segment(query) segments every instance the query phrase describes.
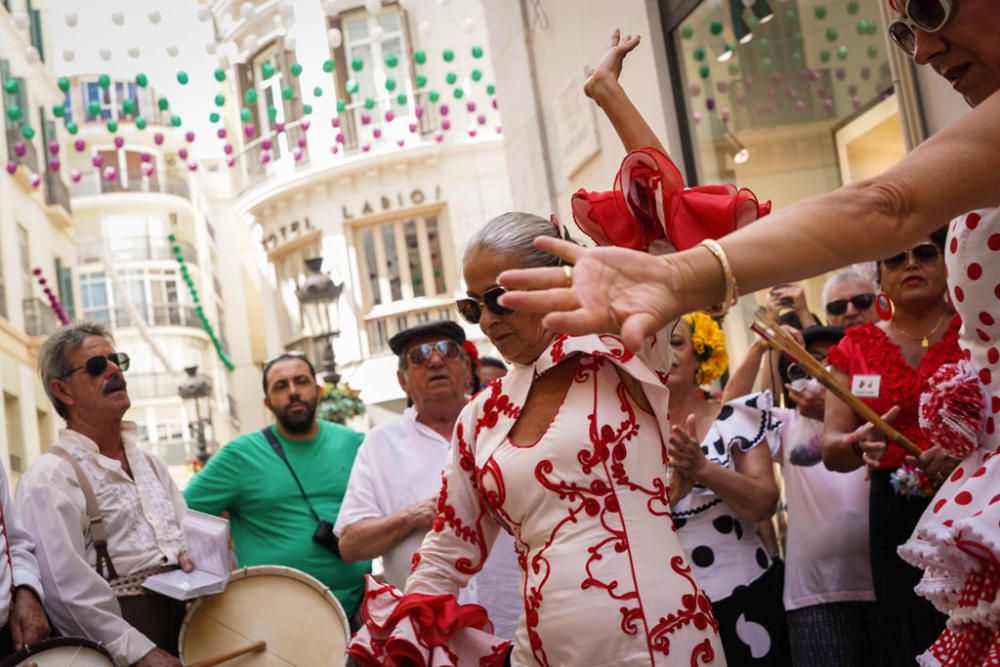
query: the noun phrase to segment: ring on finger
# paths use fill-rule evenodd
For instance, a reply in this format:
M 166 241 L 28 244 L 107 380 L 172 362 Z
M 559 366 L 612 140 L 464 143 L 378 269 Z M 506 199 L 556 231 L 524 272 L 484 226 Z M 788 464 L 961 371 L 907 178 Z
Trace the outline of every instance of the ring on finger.
M 565 287 L 571 287 L 573 283 L 573 267 L 569 265 L 563 265 L 562 267 L 565 277 Z

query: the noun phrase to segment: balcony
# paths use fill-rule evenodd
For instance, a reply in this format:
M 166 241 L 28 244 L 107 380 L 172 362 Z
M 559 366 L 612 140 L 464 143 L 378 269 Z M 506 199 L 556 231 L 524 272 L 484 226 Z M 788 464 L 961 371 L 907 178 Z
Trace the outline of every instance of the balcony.
M 309 167 L 310 159 L 308 146 L 299 148 L 299 140 L 307 135 L 301 126 L 301 120 L 287 125 L 284 132 L 258 137 L 246 145 L 236 157 L 243 170 L 243 188 L 245 192 L 268 178 L 282 175 L 291 175 Z M 271 156 L 266 164 L 260 160 L 265 151 Z M 295 150 L 301 150 L 301 157 L 297 160 L 293 159 Z M 264 141 L 269 141 L 271 145 L 270 151 L 264 148 Z
M 390 351 L 388 341 L 395 334 L 417 325 L 435 320 L 457 320 L 457 312 L 453 304 L 436 306 L 420 310 L 415 310 L 374 318 L 367 319 L 365 323 L 367 335 L 369 355 L 383 354 Z
M 137 400 L 144 400 L 160 398 L 178 398 L 178 382 L 176 378 L 166 373 L 126 373 L 127 389 L 130 398 Z
M 38 298 L 29 298 L 22 301 L 25 332 L 30 336 L 46 336 L 55 332 L 60 326 L 59 320 L 49 304 Z
M 97 196 L 95 195 L 122 193 L 157 193 L 174 195 L 191 201 L 190 188 L 186 179 L 174 174 L 167 174 L 165 178 L 161 179 L 143 177 L 141 174 L 128 172 L 126 181 L 109 181 L 102 178 L 97 174 L 73 184 L 70 189 L 71 197 Z
M 8 160 L 20 163 L 26 167 L 31 173 L 39 173 L 39 157 L 33 141 L 23 138 L 16 128 L 8 127 L 6 131 L 6 140 L 8 151 Z M 22 157 L 18 157 L 14 145 L 19 142 L 25 146 L 25 155 Z
M 58 172 L 47 170 L 44 177 L 45 187 L 45 201 L 50 210 L 58 220 L 68 227 L 71 223 L 72 208 L 69 188 L 63 180 Z
M 80 264 L 103 262 L 106 253 L 112 254 L 116 262 L 127 262 L 153 260 L 175 260 L 173 246 L 179 245 L 186 264 L 198 264 L 198 253 L 191 243 L 181 240 L 173 242 L 163 239 L 142 236 L 140 237 L 103 239 L 83 242 L 78 245 L 78 260 Z
M 171 304 L 136 304 L 137 313 L 144 319 L 146 326 L 178 326 L 194 328 L 201 330 L 202 326 L 195 310 L 195 306 Z M 137 326 L 129 310 L 125 308 L 102 307 L 104 308 L 88 308 L 85 314 L 87 319 L 104 323 L 113 328 Z

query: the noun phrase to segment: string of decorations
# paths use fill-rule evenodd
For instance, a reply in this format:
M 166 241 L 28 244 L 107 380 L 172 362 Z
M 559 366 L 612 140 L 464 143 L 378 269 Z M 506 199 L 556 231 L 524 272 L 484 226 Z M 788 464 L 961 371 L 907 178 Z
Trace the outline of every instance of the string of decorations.
M 177 241 L 177 235 L 171 232 L 167 237 L 184 282 L 187 286 L 191 300 L 195 307 L 195 311 L 203 329 L 210 339 L 220 360 L 229 371 L 233 371 L 235 367 L 225 348 L 205 314 L 196 285 L 190 274 L 181 246 Z
M 51 289 L 40 267 L 35 267 L 32 272 L 47 298 L 51 309 L 59 321 L 61 325 L 66 325 L 70 323 L 70 319 L 65 311 L 64 307 L 55 291 Z

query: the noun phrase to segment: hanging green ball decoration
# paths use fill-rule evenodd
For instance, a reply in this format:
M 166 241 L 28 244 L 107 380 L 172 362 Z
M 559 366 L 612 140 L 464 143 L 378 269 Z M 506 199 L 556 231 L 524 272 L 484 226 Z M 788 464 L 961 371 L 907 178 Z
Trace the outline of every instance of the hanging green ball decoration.
M 3 83 L 3 87 L 4 91 L 10 95 L 16 95 L 19 89 L 19 82 L 15 79 L 9 79 Z
M 422 64 L 426 63 L 427 57 L 425 52 L 421 50 L 422 51 L 416 51 L 413 56 L 414 60 L 417 64 Z
M 842 44 L 837 50 L 837 58 L 840 60 L 846 60 L 849 54 L 848 47 Z
M 87 108 L 89 117 L 95 118 L 99 116 L 101 111 L 101 104 L 96 101 L 90 101 Z
M 267 112 L 268 118 L 272 121 L 276 120 L 278 113 L 277 107 L 272 106 L 268 106 Z
M 826 63 L 830 62 L 831 58 L 831 53 L 827 49 L 823 49 L 819 51 L 819 56 L 821 63 Z
M 249 105 L 253 105 L 257 103 L 258 99 L 258 94 L 256 90 L 252 88 L 245 90 L 244 98 L 245 102 Z
M 449 72 L 446 76 L 446 82 L 450 85 L 454 85 L 457 80 L 457 75 L 453 72 Z
M 796 32 L 793 37 L 796 46 L 801 47 L 804 45 L 804 38 L 801 32 Z
M 137 129 L 142 130 L 146 129 L 147 125 L 146 119 L 142 117 L 137 117 L 135 121 L 135 125 Z
M 6 115 L 9 120 L 13 122 L 18 121 L 21 117 L 21 111 L 19 105 L 11 105 L 6 108 Z
M 118 123 L 114 120 L 109 120 L 106 125 L 108 131 L 113 134 L 117 132 L 119 128 L 118 127 Z
M 693 58 L 697 61 L 703 61 L 705 58 L 705 52 L 704 48 L 700 47 L 696 47 L 693 52 Z
M 180 127 L 182 124 L 182 120 L 180 116 L 176 115 L 171 115 L 170 122 L 171 126 L 175 127 Z
M 282 88 L 281 95 L 284 100 L 292 100 L 294 97 L 294 90 L 291 86 L 287 86 Z
M 763 52 L 769 50 L 770 46 L 770 40 L 766 37 L 762 37 L 758 42 L 759 50 Z
M 240 117 L 241 121 L 245 123 L 249 123 L 252 119 L 252 114 L 251 110 L 247 108 L 243 108 L 240 112 Z
M 338 99 L 336 103 L 336 108 L 339 113 L 346 111 L 347 106 L 347 102 L 342 99 Z
M 101 74 L 98 79 L 98 85 L 103 89 L 107 90 L 110 86 L 111 80 L 109 76 L 105 74 Z
M 688 25 L 684 25 L 681 30 L 681 35 L 683 39 L 688 40 L 692 38 L 694 34 L 694 31 L 692 27 Z
M 220 68 L 216 68 L 213 73 L 214 78 L 217 82 L 221 82 L 225 81 L 226 77 L 226 73 L 224 69 Z
M 751 14 L 746 20 L 747 26 L 753 30 L 757 28 L 759 24 L 759 20 L 755 15 Z
M 138 73 L 135 78 L 135 82 L 138 87 L 143 88 L 147 87 L 148 83 L 148 76 L 142 73 Z
M 323 90 L 321 86 L 315 86 L 313 90 L 313 93 L 314 97 L 321 97 L 323 93 Z
M 487 94 L 491 96 L 496 94 L 496 88 L 494 84 L 490 84 L 486 86 L 486 90 Z
M 847 10 L 850 15 L 855 15 L 859 11 L 860 7 L 858 0 L 849 0 L 847 6 Z
M 832 43 L 837 41 L 839 38 L 839 33 L 837 29 L 832 27 L 826 29 L 825 36 L 827 41 Z
M 268 79 L 275 74 L 275 68 L 274 64 L 267 60 L 261 67 L 261 73 L 264 80 Z
M 440 94 L 436 91 L 430 91 L 428 97 L 429 101 L 433 103 L 434 103 L 438 102 L 440 98 Z
M 176 234 L 174 233 L 169 233 L 167 237 L 168 241 L 173 242 L 177 241 L 176 240 Z
M 393 78 L 387 78 L 385 82 L 385 87 L 387 91 L 391 92 L 395 90 L 397 83 Z
M 304 115 L 308 115 L 312 114 L 313 110 L 312 106 L 308 104 L 304 104 L 303 106 L 302 104 L 302 112 Z
M 187 85 L 189 81 L 189 75 L 184 71 L 179 71 L 176 76 L 178 83 L 182 85 Z
M 356 79 L 348 79 L 345 84 L 346 91 L 350 94 L 356 94 L 359 89 L 359 85 Z
M 470 78 L 475 82 L 481 81 L 483 75 L 481 71 L 475 68 L 470 74 Z
M 464 91 L 463 89 L 459 87 L 460 88 L 455 88 L 453 91 L 453 97 L 456 99 L 461 99 L 464 95 Z
M 445 49 L 442 53 L 443 60 L 446 62 L 452 62 L 455 57 L 454 51 L 450 49 Z
M 728 67 L 728 71 L 731 76 L 735 76 L 739 75 L 740 71 L 739 65 L 735 62 L 731 62 Z
M 296 77 L 300 76 L 303 70 L 302 65 L 296 62 L 290 66 L 290 72 L 292 76 Z
M 365 109 L 370 110 L 374 108 L 376 103 L 374 99 L 370 97 L 364 99 L 364 105 Z
M 713 36 L 717 36 L 721 34 L 723 30 L 723 25 L 721 21 L 715 21 L 710 22 L 710 32 Z
M 359 72 L 364 68 L 364 62 L 360 57 L 356 57 L 351 60 L 351 69 L 355 72 Z
M 122 104 L 122 109 L 123 115 L 133 115 L 136 111 L 136 104 L 134 100 L 130 99 L 125 99 Z
M 327 73 L 331 73 L 335 67 L 335 63 L 332 59 L 328 59 L 324 61 L 322 66 L 322 70 Z
M 172 249 L 175 254 L 179 256 L 182 254 L 182 248 L 180 245 L 176 244 L 172 246 Z
M 785 11 L 785 16 L 786 20 L 791 22 L 796 20 L 797 16 L 795 9 L 790 8 Z
M 167 98 L 161 97 L 158 101 L 158 108 L 162 111 L 166 111 L 169 107 L 169 102 Z
M 484 49 L 480 46 L 473 46 L 471 52 L 472 56 L 477 59 L 483 58 L 484 53 Z
M 793 63 L 797 66 L 801 67 L 803 63 L 803 56 L 801 52 L 796 51 L 791 54 L 791 59 Z
M 814 12 L 816 19 L 820 20 L 824 20 L 827 15 L 827 8 L 823 5 L 816 5 Z
M 52 112 L 55 117 L 59 118 L 63 118 L 65 114 L 65 107 L 62 105 L 54 105 L 52 108 Z
M 399 61 L 398 56 L 393 53 L 389 53 L 385 59 L 386 66 L 390 68 L 394 68 L 398 65 Z
M 24 125 L 21 129 L 22 130 L 22 134 L 25 139 L 32 139 L 35 135 L 35 131 L 32 127 L 28 125 Z
M 406 106 L 408 99 L 406 94 L 399 94 L 396 98 L 397 105 L 402 106 Z
M 59 88 L 63 93 L 68 92 L 70 87 L 70 80 L 66 77 L 60 77 L 57 82 Z
M 418 74 L 415 78 L 415 84 L 417 88 L 423 88 L 427 83 L 427 77 L 422 74 Z
M 225 103 L 225 96 L 221 94 L 216 94 L 214 98 L 214 102 L 217 107 L 222 107 Z
M 78 131 L 78 125 L 74 122 L 70 122 L 66 124 L 67 131 L 72 135 L 76 135 Z
M 209 114 L 209 118 L 210 122 L 214 124 L 219 122 L 221 118 L 219 113 L 213 111 Z
M 707 79 L 710 75 L 710 69 L 708 65 L 703 65 L 699 67 L 699 76 L 703 79 Z
M 765 69 L 771 69 L 773 65 L 773 62 L 771 58 L 765 55 L 760 61 L 761 66 Z
M 867 53 L 868 57 L 873 60 L 877 58 L 879 54 L 878 53 L 878 49 L 875 45 L 868 46 Z

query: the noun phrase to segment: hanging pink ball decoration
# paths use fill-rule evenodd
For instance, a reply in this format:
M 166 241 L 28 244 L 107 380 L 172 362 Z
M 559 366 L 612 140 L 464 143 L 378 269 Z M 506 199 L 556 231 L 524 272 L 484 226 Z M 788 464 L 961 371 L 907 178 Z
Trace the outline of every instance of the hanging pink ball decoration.
M 58 155 L 60 150 L 60 146 L 57 141 L 53 140 L 48 143 L 48 150 L 51 155 Z
M 183 160 L 187 160 L 189 155 L 188 150 L 183 147 L 178 150 L 178 156 Z
M 83 152 L 86 147 L 86 142 L 82 139 L 77 139 L 74 143 L 74 147 L 77 152 Z
M 375 127 L 372 133 L 374 138 L 377 139 L 381 138 L 382 132 L 381 128 L 377 127 Z
M 424 109 L 422 106 L 419 106 L 415 107 L 414 112 L 415 116 L 419 119 L 423 117 L 424 113 Z
M 860 108 L 862 103 L 860 97 L 856 96 L 854 96 L 851 100 L 852 106 L 855 110 Z
M 301 148 L 295 148 L 293 151 L 293 155 L 294 161 L 298 162 L 303 156 L 303 152 Z
M 300 123 L 300 127 L 304 133 L 310 129 L 311 125 L 310 121 L 308 119 L 304 120 Z
M 116 167 L 112 166 L 107 166 L 104 170 L 103 174 L 105 179 L 109 181 L 114 181 L 118 180 L 118 171 Z
M 841 81 L 845 80 L 846 76 L 846 70 L 841 67 L 836 68 L 834 73 L 836 80 Z
M 96 168 L 101 168 L 104 163 L 104 159 L 102 155 L 99 154 L 92 157 L 92 165 Z
M 185 137 L 186 141 L 190 143 L 194 141 L 196 137 L 195 133 L 192 131 L 188 131 L 185 135 Z
M 50 171 L 59 171 L 61 166 L 60 160 L 56 158 L 53 158 L 48 162 Z
M 37 173 L 33 173 L 30 178 L 30 183 L 32 188 L 38 188 L 41 182 L 41 176 Z
M 398 147 L 402 148 L 405 144 L 405 140 L 401 138 L 396 141 Z
M 714 97 L 707 97 L 705 101 L 706 107 L 708 111 L 713 111 L 716 105 Z
M 260 156 L 260 161 L 262 164 L 266 164 L 270 162 L 271 160 L 271 154 L 267 152 L 262 152 Z
M 410 122 L 412 123 L 409 123 L 408 128 L 411 133 L 415 133 L 418 129 L 418 125 L 415 123 Z
M 728 123 L 731 119 L 731 110 L 728 108 L 724 108 L 720 110 L 720 117 L 723 123 Z
M 263 140 L 260 145 L 263 150 L 267 151 L 271 150 L 273 145 L 272 140 L 268 138 Z
M 303 136 L 300 136 L 297 142 L 298 146 L 302 148 L 305 148 L 307 144 L 307 137 Z
M 434 137 L 435 142 L 440 143 L 442 143 L 444 139 L 444 135 L 442 132 L 438 131 L 439 132 L 435 132 Z
M 345 137 L 343 133 L 344 132 L 338 132 L 335 138 L 335 141 L 339 144 L 344 144 L 345 142 Z
M 335 117 L 331 118 L 331 126 L 335 129 L 339 128 L 341 124 L 340 121 L 339 117 Z
M 479 114 L 477 117 L 477 121 L 479 125 L 485 125 L 487 122 L 487 118 L 485 114 Z
M 826 111 L 832 111 L 834 107 L 834 101 L 830 98 L 825 98 L 823 101 L 823 105 Z
M 477 130 L 473 127 L 474 128 L 469 128 L 467 131 L 468 135 L 470 138 L 474 138 L 477 134 Z
M 124 145 L 124 138 L 120 136 L 115 136 L 113 142 L 116 148 L 122 148 Z
M 16 157 L 21 158 L 25 156 L 26 152 L 26 146 L 22 141 L 17 141 L 14 145 L 14 149 Z
M 154 171 L 153 165 L 146 164 L 142 166 L 142 174 L 147 177 L 151 177 Z
M 6 166 L 6 170 L 8 174 L 13 175 L 17 171 L 18 167 L 18 163 L 12 160 L 7 162 Z
M 74 169 L 70 173 L 71 182 L 76 183 L 80 182 L 82 175 L 80 171 Z
M 247 124 L 243 128 L 244 134 L 247 139 L 252 138 L 255 133 L 255 126 Z
M 776 85 L 782 82 L 782 77 L 780 73 L 776 72 L 773 72 L 770 77 L 772 84 Z
M 802 114 L 806 112 L 806 106 L 804 100 L 797 100 L 795 103 L 795 108 L 798 113 Z
M 235 167 L 236 162 L 235 158 L 229 158 L 226 163 L 227 167 L 231 168 Z
M 363 152 L 368 153 L 371 149 L 371 145 L 367 143 L 363 144 L 361 148 Z
M 796 90 L 790 86 L 785 90 L 786 98 L 793 99 L 797 98 L 798 94 Z
M 474 113 L 476 110 L 476 103 L 471 100 L 466 103 L 466 108 L 469 113 Z
M 339 146 L 335 144 L 330 147 L 330 150 L 331 154 L 338 154 L 339 152 Z
M 221 139 L 225 139 L 227 135 L 227 132 L 225 128 L 218 128 L 216 134 L 217 134 L 217 138 Z
M 502 132 L 502 127 L 501 125 L 497 125 L 495 129 L 497 134 L 501 134 Z
M 728 82 L 724 81 L 718 81 L 716 84 L 716 89 L 719 94 L 725 94 L 729 88 Z
M 691 97 L 698 97 L 702 90 L 701 85 L 697 83 L 691 83 L 688 90 Z
M 152 156 L 149 152 L 145 152 L 141 154 L 140 159 L 142 163 L 150 163 L 152 160 Z
M 188 162 L 188 168 L 190 172 L 194 172 L 197 171 L 198 167 L 198 163 L 194 162 L 190 162 L 189 164 Z
M 274 125 L 274 129 L 276 133 L 279 133 L 284 132 L 285 128 L 285 123 L 281 121 L 277 121 Z
M 442 120 L 441 125 L 442 130 L 446 131 L 450 130 L 451 126 L 451 122 L 447 119 L 443 119 L 445 120 Z
M 362 125 L 366 125 L 370 124 L 371 120 L 371 115 L 367 113 L 362 113 L 361 116 L 361 121 Z
M 391 122 L 394 120 L 395 116 L 394 112 L 391 110 L 387 110 L 384 116 L 386 122 Z
M 493 98 L 491 104 L 492 108 L 496 110 L 497 109 L 499 108 L 499 103 L 497 98 Z
M 164 136 L 163 134 L 158 132 L 154 134 L 154 143 L 157 145 L 162 145 L 164 141 Z
M 692 119 L 695 124 L 699 124 L 702 120 L 702 115 L 700 112 L 696 111 L 692 113 Z
M 868 80 L 871 75 L 871 69 L 867 66 L 863 66 L 860 70 L 860 75 L 863 80 Z
M 444 104 L 442 104 L 439 109 L 439 112 L 441 116 L 446 116 L 449 114 L 450 110 L 448 105 Z
M 224 145 L 223 150 L 224 152 L 227 156 L 232 155 L 234 149 L 232 145 L 233 144 L 228 144 L 228 143 Z

